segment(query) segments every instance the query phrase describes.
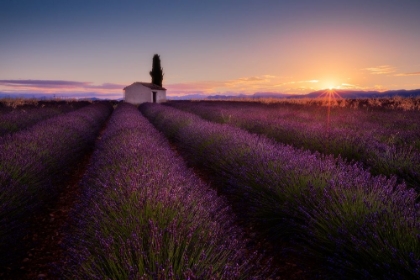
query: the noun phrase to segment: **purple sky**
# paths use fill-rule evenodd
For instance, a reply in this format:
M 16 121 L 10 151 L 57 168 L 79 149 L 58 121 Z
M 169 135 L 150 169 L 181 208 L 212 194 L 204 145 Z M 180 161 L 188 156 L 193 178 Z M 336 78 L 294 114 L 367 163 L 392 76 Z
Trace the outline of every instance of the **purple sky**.
M 169 95 L 204 94 L 251 94 L 257 92 L 305 93 L 330 87 L 346 89 L 373 90 L 410 89 L 420 88 L 420 16 L 420 0 L 322 1 L 308 0 L 286 1 L 225 1 L 156 1 L 36 0 L 0 1 L 0 93 L 12 95 L 33 93 L 86 96 L 96 95 L 112 98 L 122 97 L 122 88 L 136 81 L 149 82 L 153 54 L 160 54 L 165 74 L 164 83 Z

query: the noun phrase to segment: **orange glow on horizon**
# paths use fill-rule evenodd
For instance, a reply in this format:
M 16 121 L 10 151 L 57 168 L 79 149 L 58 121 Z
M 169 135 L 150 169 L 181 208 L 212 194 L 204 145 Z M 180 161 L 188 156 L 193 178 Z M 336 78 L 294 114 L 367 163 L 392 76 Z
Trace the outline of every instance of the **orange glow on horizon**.
M 338 93 L 338 92 L 334 90 L 337 88 L 333 87 L 329 88 L 322 93 L 318 98 L 325 99 L 323 100 L 327 101 L 329 105 L 330 104 L 338 99 L 343 99 Z

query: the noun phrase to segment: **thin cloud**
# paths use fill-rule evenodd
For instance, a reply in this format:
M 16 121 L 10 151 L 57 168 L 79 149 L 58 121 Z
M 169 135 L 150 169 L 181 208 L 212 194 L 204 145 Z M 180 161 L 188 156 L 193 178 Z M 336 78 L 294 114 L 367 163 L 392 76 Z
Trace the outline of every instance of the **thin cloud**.
M 226 82 L 220 81 L 199 81 L 195 82 L 191 82 L 181 83 L 169 84 L 165 85 L 165 88 L 172 90 L 179 90 L 177 91 L 184 90 L 196 90 L 196 91 L 213 89 L 214 88 L 221 87 L 225 86 Z
M 413 72 L 409 73 L 401 73 L 394 75 L 397 76 L 420 76 L 420 72 Z
M 245 77 L 236 79 L 227 81 L 230 83 L 254 83 L 267 82 L 271 81 L 271 79 L 275 78 L 274 76 L 266 75 L 262 76 Z
M 3 91 L 0 91 L 0 97 L 7 97 L 30 98 L 38 98 L 42 99 L 57 98 L 69 98 L 82 99 L 87 98 L 110 99 L 122 99 L 123 97 L 122 93 L 109 93 L 87 92 L 68 92 L 52 93 L 54 94 L 43 92 L 35 92 L 17 91 L 12 93 Z
M 241 81 L 250 82 L 260 81 L 264 81 L 265 79 L 257 77 L 250 77 L 248 78 L 240 78 L 237 80 Z
M 265 75 L 261 76 L 243 77 L 236 79 L 221 81 L 203 81 L 180 83 L 164 85 L 168 90 L 168 94 L 172 95 L 176 94 L 178 95 L 198 93 L 199 92 L 207 94 L 224 94 L 230 92 L 252 93 L 258 90 L 264 90 L 272 87 L 272 80 L 276 77 L 269 75 Z
M 0 85 L 11 87 L 32 87 L 43 88 L 58 87 L 56 88 L 64 87 L 68 88 L 70 87 L 74 88 L 75 87 L 83 87 L 88 86 L 89 83 L 85 82 L 68 81 L 60 80 L 0 80 Z
M 13 87 L 22 88 L 20 87 L 43 88 L 80 88 L 103 89 L 122 89 L 125 85 L 109 83 L 105 83 L 101 85 L 94 85 L 90 82 L 69 81 L 61 80 L 0 80 L 0 85 L 13 88 Z
M 86 86 L 86 88 L 97 89 L 117 89 L 122 91 L 122 89 L 127 85 L 117 84 L 109 83 L 105 83 L 101 85 L 92 85 Z
M 389 65 L 384 65 L 380 66 L 367 68 L 362 69 L 371 73 L 369 74 L 379 75 L 384 74 L 388 74 L 393 73 L 397 70 L 394 69 L 396 68 Z
M 342 83 L 340 87 L 340 88 L 345 89 L 349 89 L 360 88 L 357 86 L 352 84 L 346 83 Z
M 282 87 L 288 85 L 298 84 L 307 83 L 319 83 L 319 80 L 313 79 L 314 80 L 309 80 L 293 81 L 285 82 L 278 84 L 274 84 L 273 87 Z
M 122 95 L 122 92 L 125 85 L 110 83 L 105 83 L 100 85 L 96 85 L 90 82 L 71 81 L 59 80 L 0 80 L 0 91 L 4 93 L 10 94 L 15 96 L 21 94 L 34 94 L 38 95 L 42 94 L 46 95 L 67 96 L 72 96 L 79 97 L 77 96 L 109 95 L 118 96 Z
M 296 77 L 285 77 L 264 75 L 258 76 L 242 77 L 235 79 L 229 80 L 188 82 L 175 84 L 169 84 L 165 86 L 168 90 L 168 95 L 173 96 L 192 95 L 196 94 L 207 95 L 214 95 L 218 94 L 225 95 L 229 92 L 248 94 L 253 94 L 257 92 L 272 92 L 273 90 L 277 92 L 292 94 L 298 93 L 299 94 L 313 91 L 320 90 L 323 85 L 324 80 L 312 79 L 299 79 Z M 368 91 L 372 90 L 383 91 L 388 90 L 390 87 L 395 88 L 399 86 L 395 85 L 377 85 L 364 86 L 359 84 L 345 83 L 337 84 L 337 89 L 349 90 L 363 90 Z M 374 75 L 378 75 L 382 74 L 386 76 L 393 76 L 397 75 L 396 68 L 389 65 L 382 65 L 377 67 L 365 68 L 364 71 L 368 71 Z M 415 76 L 420 75 L 420 72 L 398 74 L 401 76 Z M 414 85 L 411 87 L 417 87 Z

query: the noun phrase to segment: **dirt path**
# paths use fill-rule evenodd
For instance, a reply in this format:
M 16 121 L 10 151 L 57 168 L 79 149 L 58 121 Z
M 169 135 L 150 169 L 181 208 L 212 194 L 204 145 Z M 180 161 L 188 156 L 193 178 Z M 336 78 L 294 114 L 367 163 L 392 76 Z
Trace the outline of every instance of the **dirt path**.
M 62 187 L 63 189 L 55 201 L 44 211 L 34 216 L 32 226 L 29 234 L 25 237 L 33 245 L 28 250 L 25 257 L 21 261 L 10 266 L 4 271 L 0 271 L 0 279 L 59 279 L 59 276 L 53 274 L 55 266 L 62 262 L 65 250 L 61 245 L 66 233 L 66 227 L 70 220 L 69 214 L 76 204 L 77 204 L 80 192 L 79 183 L 85 172 L 91 159 L 94 149 L 92 147 L 77 164 L 64 175 L 68 178 Z M 106 128 L 109 118 L 108 118 L 101 130 L 95 142 L 96 143 L 101 137 Z

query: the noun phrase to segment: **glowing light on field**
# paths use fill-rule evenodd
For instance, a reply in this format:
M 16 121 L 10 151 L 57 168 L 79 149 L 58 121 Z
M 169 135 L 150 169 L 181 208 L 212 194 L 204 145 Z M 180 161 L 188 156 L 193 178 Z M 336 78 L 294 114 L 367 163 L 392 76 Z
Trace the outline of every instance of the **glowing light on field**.
M 340 99 L 343 99 L 338 93 L 335 89 L 335 87 L 331 86 L 332 87 L 328 87 L 328 89 L 323 92 L 318 98 L 319 98 L 326 102 L 327 106 L 330 107 L 331 107 L 332 102 L 335 102 Z
M 326 127 L 327 137 L 329 137 L 330 131 L 330 115 L 332 102 L 336 103 L 337 101 L 337 99 L 343 99 L 334 89 L 332 86 L 331 88 L 330 88 L 322 93 L 319 97 L 321 99 L 326 103 L 327 107 L 327 125 Z M 328 141 L 327 140 L 327 145 L 328 145 Z M 327 147 L 327 152 L 328 150 L 328 146 Z

